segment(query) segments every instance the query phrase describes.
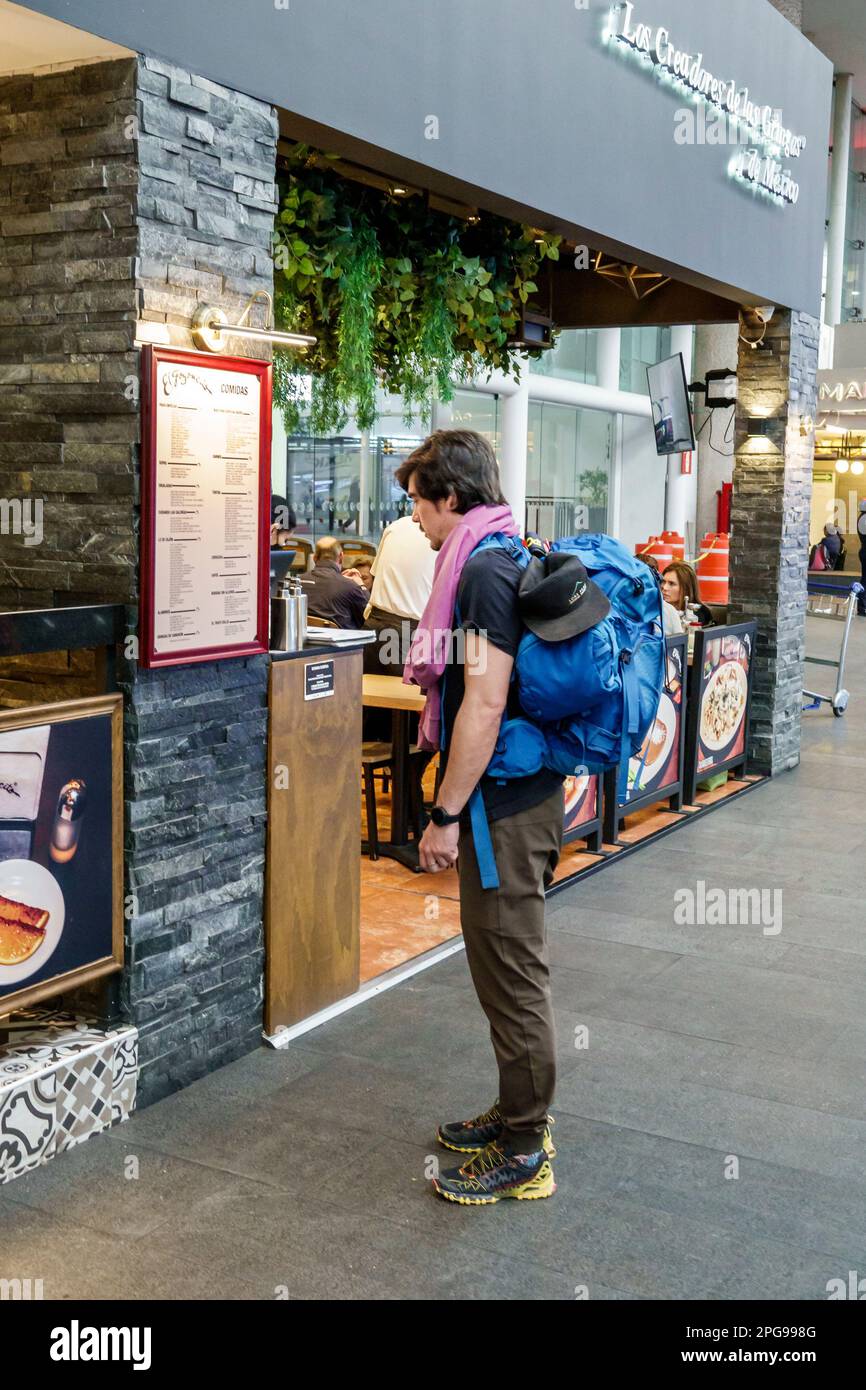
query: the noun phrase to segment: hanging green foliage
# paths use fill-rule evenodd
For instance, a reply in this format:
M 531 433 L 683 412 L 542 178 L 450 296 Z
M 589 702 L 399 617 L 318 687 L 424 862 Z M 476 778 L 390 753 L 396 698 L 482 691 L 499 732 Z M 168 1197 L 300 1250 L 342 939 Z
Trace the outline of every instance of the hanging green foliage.
M 297 144 L 281 182 L 281 207 L 275 230 L 275 309 L 278 328 L 315 335 L 318 341 L 308 353 L 277 352 L 274 359 L 275 398 L 290 433 L 296 432 L 305 413 L 314 434 L 335 434 L 353 411 L 362 430 L 374 425 L 376 386 L 402 397 L 407 421 L 416 411 L 426 416 L 432 395 L 446 401 L 452 397 L 452 379 L 497 369 L 519 377 L 518 353 L 507 345 L 521 322 L 522 309 L 538 291 L 537 276 L 544 259 L 558 260 L 559 239 L 483 212 L 474 223 L 430 210 L 423 196 L 398 197 L 340 177 L 326 157 Z M 312 374 L 312 396 L 309 405 L 300 398 L 300 376 Z

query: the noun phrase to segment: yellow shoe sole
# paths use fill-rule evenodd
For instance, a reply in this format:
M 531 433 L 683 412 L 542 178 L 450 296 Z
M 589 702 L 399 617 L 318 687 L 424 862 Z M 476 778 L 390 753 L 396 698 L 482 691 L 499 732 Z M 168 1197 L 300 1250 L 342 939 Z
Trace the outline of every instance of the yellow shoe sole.
M 452 1193 L 441 1188 L 437 1180 L 433 1179 L 433 1186 L 436 1194 L 449 1201 L 463 1205 L 485 1205 L 494 1204 L 506 1198 L 515 1198 L 519 1200 L 532 1200 L 550 1197 L 556 1192 L 557 1188 L 549 1162 L 544 1162 L 535 1178 L 527 1183 L 501 1194 L 482 1197 L 474 1197 Z

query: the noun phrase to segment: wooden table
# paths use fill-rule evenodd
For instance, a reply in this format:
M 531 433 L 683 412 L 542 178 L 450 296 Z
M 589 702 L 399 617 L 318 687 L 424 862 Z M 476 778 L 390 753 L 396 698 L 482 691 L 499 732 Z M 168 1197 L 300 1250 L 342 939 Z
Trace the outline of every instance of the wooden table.
M 419 687 L 405 684 L 401 677 L 376 674 L 364 674 L 362 701 L 365 706 L 390 709 L 392 713 L 392 811 L 390 838 L 380 844 L 380 853 L 402 863 L 415 872 L 421 872 L 416 842 L 409 840 L 410 769 L 409 754 L 409 713 L 422 713 L 426 697 Z

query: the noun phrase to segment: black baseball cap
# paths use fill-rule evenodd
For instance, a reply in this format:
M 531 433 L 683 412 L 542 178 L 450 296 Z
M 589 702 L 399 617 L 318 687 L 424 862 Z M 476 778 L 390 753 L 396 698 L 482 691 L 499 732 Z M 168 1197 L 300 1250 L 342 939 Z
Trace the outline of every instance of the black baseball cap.
M 546 641 L 561 641 L 584 632 L 605 618 L 610 611 L 610 603 L 603 591 L 590 579 L 584 566 L 576 555 L 566 552 L 551 552 L 542 559 L 533 557 L 521 576 L 518 599 L 519 612 L 526 628 Z

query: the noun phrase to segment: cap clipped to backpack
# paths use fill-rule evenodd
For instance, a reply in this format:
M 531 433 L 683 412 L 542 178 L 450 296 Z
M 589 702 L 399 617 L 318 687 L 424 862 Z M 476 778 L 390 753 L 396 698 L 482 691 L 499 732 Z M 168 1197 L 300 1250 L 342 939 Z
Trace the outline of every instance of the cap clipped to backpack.
M 533 557 L 520 578 L 518 605 L 522 621 L 529 630 L 544 640 L 554 642 L 577 636 L 594 626 L 608 615 L 611 606 L 604 592 L 590 579 L 584 566 L 576 555 L 565 552 L 551 552 L 542 559 Z

